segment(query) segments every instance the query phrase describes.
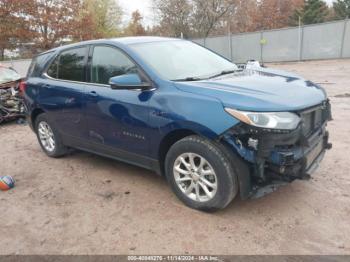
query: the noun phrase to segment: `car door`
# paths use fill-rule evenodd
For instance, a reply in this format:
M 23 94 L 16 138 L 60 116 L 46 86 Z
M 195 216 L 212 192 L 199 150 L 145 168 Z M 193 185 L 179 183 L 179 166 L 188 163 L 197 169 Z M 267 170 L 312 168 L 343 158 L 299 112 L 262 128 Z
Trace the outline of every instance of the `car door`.
M 70 49 L 61 52 L 48 67 L 48 69 L 44 75 L 45 80 L 42 85 L 40 96 L 41 104 L 45 104 L 49 108 L 49 112 L 52 116 L 60 132 L 65 140 L 77 141 L 77 139 L 83 139 L 87 140 L 86 123 L 83 112 L 84 108 L 84 98 L 86 82 L 86 66 L 88 54 L 88 46 L 83 46 Z
M 122 51 L 116 47 L 103 45 L 97 45 L 90 48 L 89 65 L 90 84 L 86 93 L 86 116 L 88 127 L 88 134 L 91 142 L 99 151 L 103 150 L 125 160 L 132 158 L 134 154 L 147 156 L 149 152 L 149 136 L 150 130 L 148 125 L 149 113 L 149 100 L 153 91 L 129 90 L 112 89 L 108 81 L 112 77 L 133 73 L 140 73 L 138 66 Z

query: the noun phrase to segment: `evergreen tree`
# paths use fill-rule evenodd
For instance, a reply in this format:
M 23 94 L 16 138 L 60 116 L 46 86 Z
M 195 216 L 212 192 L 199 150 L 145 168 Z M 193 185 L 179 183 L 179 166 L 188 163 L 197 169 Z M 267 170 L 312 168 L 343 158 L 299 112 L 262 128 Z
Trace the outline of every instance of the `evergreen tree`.
M 336 0 L 338 1 L 334 3 L 333 6 L 335 14 L 335 17 L 338 19 L 343 19 L 350 18 L 350 0 Z
M 324 1 L 320 0 L 305 0 L 304 6 L 302 8 L 295 11 L 291 18 L 291 25 L 298 25 L 299 21 L 299 17 L 300 17 L 302 24 L 312 24 L 321 23 L 326 21 L 328 16 L 329 16 L 329 9 L 327 5 Z

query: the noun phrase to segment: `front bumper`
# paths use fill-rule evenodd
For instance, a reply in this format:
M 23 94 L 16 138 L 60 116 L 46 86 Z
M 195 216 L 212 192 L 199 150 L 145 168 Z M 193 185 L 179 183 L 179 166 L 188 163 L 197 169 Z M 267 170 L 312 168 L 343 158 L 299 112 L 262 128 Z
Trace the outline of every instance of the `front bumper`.
M 271 130 L 265 130 L 249 126 L 242 123 L 227 132 L 221 137 L 222 143 L 232 151 L 236 152 L 247 166 L 248 174 L 240 175 L 239 179 L 245 182 L 240 184 L 241 197 L 244 199 L 261 197 L 276 190 L 279 187 L 285 185 L 298 179 L 305 180 L 309 179 L 318 167 L 324 156 L 327 149 L 331 149 L 332 145 L 329 142 L 329 134 L 326 130 L 327 121 L 331 119 L 330 105 L 321 126 L 317 126 L 311 133 L 305 134 L 301 125 L 295 131 Z M 249 175 L 249 179 L 245 178 Z

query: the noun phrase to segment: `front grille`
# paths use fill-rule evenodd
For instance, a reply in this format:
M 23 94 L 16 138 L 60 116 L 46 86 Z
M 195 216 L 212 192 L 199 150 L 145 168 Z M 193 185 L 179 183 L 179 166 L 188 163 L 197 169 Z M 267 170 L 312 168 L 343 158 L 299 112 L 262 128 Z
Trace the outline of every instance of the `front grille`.
M 303 135 L 307 137 L 311 135 L 325 123 L 330 117 L 330 107 L 329 103 L 325 103 L 325 104 L 303 112 L 301 112 L 302 125 L 302 129 Z
M 312 117 L 313 119 L 313 114 L 311 111 L 310 113 L 306 113 L 302 115 L 302 131 L 304 136 L 307 136 L 311 134 L 314 128 L 313 127 L 313 122 Z

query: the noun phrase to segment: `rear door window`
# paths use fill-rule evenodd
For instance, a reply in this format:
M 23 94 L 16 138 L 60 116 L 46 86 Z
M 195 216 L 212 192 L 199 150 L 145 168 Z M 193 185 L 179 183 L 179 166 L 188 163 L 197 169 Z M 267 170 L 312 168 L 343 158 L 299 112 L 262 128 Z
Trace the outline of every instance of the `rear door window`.
M 121 51 L 115 48 L 106 46 L 95 46 L 93 51 L 93 55 L 91 65 L 91 82 L 101 84 L 108 84 L 111 77 L 119 76 L 125 74 L 138 73 L 137 67 L 131 59 Z
M 80 82 L 85 82 L 85 66 L 87 54 L 87 47 L 79 47 L 81 48 L 76 48 L 64 51 L 54 60 L 47 70 L 47 74 L 51 77 L 63 80 L 75 81 Z

